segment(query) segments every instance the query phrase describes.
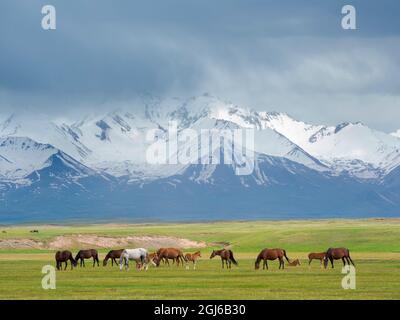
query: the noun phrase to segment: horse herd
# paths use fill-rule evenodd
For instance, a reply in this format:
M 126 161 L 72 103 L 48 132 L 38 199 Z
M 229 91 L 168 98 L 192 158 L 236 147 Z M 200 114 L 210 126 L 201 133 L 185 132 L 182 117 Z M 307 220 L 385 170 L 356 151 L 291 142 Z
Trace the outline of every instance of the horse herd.
M 189 269 L 189 263 L 193 263 L 193 269 L 196 269 L 197 260 L 201 257 L 200 251 L 184 254 L 179 248 L 159 248 L 156 252 L 150 253 L 144 248 L 138 248 L 134 249 L 128 249 L 112 250 L 108 252 L 103 261 L 105 267 L 110 259 L 113 267 L 114 264 L 119 265 L 120 269 L 129 269 L 129 261 L 135 261 L 137 270 L 147 270 L 150 264 L 158 268 L 161 263 L 169 265 L 169 259 L 178 266 L 186 264 L 186 269 Z M 94 249 L 80 250 L 74 258 L 70 250 L 59 251 L 55 254 L 56 266 L 58 270 L 62 270 L 62 263 L 65 263 L 64 271 L 66 269 L 69 261 L 71 262 L 71 269 L 79 263 L 80 267 L 85 267 L 85 259 L 93 258 L 93 267 L 100 265 L 98 251 Z M 349 264 L 354 265 L 347 248 L 329 248 L 326 252 L 312 253 L 308 254 L 309 266 L 314 259 L 321 261 L 320 262 L 326 269 L 330 260 L 332 268 L 334 268 L 333 261 L 341 259 L 344 265 Z M 279 269 L 285 269 L 284 257 L 290 266 L 300 265 L 300 261 L 296 259 L 292 261 L 288 258 L 284 249 L 270 249 L 264 248 L 258 255 L 255 262 L 255 269 L 259 270 L 261 261 L 263 262 L 263 269 L 268 269 L 268 260 L 272 261 L 278 259 L 279 261 Z M 221 257 L 222 268 L 230 269 L 232 264 L 238 265 L 231 249 L 222 249 L 220 250 L 213 250 L 210 256 L 210 260 L 216 256 Z

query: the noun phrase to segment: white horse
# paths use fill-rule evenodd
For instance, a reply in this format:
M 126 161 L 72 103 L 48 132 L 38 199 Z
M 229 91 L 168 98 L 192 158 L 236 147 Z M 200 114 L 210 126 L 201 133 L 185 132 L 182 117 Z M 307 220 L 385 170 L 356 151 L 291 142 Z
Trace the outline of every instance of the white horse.
M 146 249 L 142 248 L 138 248 L 134 249 L 124 249 L 120 257 L 120 270 L 122 270 L 124 264 L 126 270 L 129 270 L 129 260 L 133 260 L 141 264 L 141 270 L 143 270 L 143 268 L 148 269 L 148 264 L 150 260 L 149 257 L 148 252 Z

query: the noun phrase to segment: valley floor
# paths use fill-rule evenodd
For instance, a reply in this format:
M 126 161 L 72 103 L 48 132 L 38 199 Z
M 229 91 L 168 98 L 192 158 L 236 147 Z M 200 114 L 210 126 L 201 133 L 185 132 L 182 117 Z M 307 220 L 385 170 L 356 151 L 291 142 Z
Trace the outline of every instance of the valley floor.
M 99 225 L 31 226 L 0 227 L 0 299 L 400 299 L 400 219 L 369 219 L 361 220 L 265 221 L 182 224 Z M 126 246 L 134 247 L 137 241 L 143 241 L 151 251 L 160 246 L 159 239 L 167 239 L 173 243 L 196 246 L 201 248 L 185 248 L 184 252 L 192 252 L 198 249 L 203 253 L 196 270 L 173 266 L 156 268 L 152 267 L 146 272 L 136 271 L 132 265 L 131 270 L 126 272 L 110 265 L 93 268 L 88 260 L 85 268 L 57 272 L 56 290 L 44 290 L 41 286 L 43 265 L 54 264 L 54 255 L 59 239 L 76 239 L 77 242 L 60 242 L 75 254 L 78 248 L 96 247 L 92 241 L 108 239 L 112 242 L 98 242 L 101 260 L 105 255 L 110 244 L 119 249 L 118 242 L 123 238 Z M 318 252 L 337 246 L 347 246 L 356 265 L 356 290 L 344 290 L 341 286 L 343 275 L 341 271 L 342 263 L 337 261 L 334 269 L 321 269 L 317 260 L 308 267 L 307 256 L 308 252 Z M 269 262 L 270 270 L 254 270 L 254 261 L 261 248 L 280 247 L 286 249 L 290 259 L 299 258 L 302 264 L 298 267 L 287 267 L 283 270 L 278 270 L 278 262 Z M 229 270 L 222 270 L 219 258 L 208 259 L 212 250 L 223 245 L 229 245 L 240 265 Z M 40 243 L 38 247 L 25 246 L 20 244 Z M 40 233 L 30 233 L 35 228 Z

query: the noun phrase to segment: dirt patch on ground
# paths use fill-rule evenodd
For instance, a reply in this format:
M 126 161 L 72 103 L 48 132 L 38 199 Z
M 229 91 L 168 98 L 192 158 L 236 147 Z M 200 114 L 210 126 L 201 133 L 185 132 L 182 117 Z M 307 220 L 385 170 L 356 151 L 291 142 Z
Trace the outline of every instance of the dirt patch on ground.
M 29 239 L 2 239 L 4 240 L 0 240 L 0 248 L 3 249 L 39 249 L 44 247 L 44 243 L 36 241 Z
M 168 247 L 187 248 L 203 248 L 208 245 L 204 242 L 199 242 L 187 239 L 167 236 L 137 236 L 115 237 L 109 237 L 93 235 L 79 235 L 59 236 L 47 243 L 40 242 L 29 239 L 6 239 L 0 240 L 0 248 L 21 249 L 29 248 L 46 249 L 57 249 L 80 248 L 133 248 L 137 247 L 152 248 Z

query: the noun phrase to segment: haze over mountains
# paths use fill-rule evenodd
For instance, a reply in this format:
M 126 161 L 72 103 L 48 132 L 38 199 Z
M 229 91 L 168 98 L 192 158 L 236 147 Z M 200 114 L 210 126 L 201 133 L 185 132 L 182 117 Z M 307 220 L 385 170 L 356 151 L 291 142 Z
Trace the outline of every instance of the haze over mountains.
M 343 123 L 336 126 L 312 125 L 297 120 L 284 113 L 254 111 L 227 103 L 209 95 L 204 95 L 184 100 L 175 98 L 162 100 L 154 97 L 140 97 L 132 105 L 105 113 L 92 114 L 70 122 L 43 116 L 33 118 L 22 114 L 0 115 L 0 222 L 27 221 L 56 221 L 74 219 L 161 219 L 165 220 L 257 218 L 278 218 L 396 216 L 400 213 L 400 132 L 389 134 L 375 130 L 361 123 Z M 172 164 L 153 165 L 146 162 L 146 151 L 150 143 L 145 139 L 150 129 L 160 129 L 160 139 L 168 139 L 167 132 L 169 121 L 177 121 L 179 131 L 190 127 L 200 133 L 200 129 L 255 128 L 255 167 L 251 175 L 241 176 L 235 175 L 235 161 L 231 164 Z M 197 140 L 187 142 L 194 148 L 199 148 Z M 198 157 L 207 157 L 201 149 Z M 221 151 L 212 149 L 212 153 Z

